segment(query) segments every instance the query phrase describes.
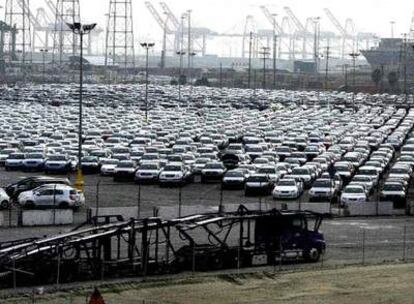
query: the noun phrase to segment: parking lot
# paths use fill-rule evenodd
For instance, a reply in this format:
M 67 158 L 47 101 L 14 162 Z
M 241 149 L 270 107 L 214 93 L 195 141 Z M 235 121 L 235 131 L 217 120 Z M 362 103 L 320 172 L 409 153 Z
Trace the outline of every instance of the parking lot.
M 333 208 L 340 208 L 369 201 L 391 201 L 394 208 L 404 210 L 411 195 L 414 158 L 412 131 L 414 123 L 414 112 L 389 105 L 399 103 L 401 96 L 357 94 L 355 112 L 349 105 L 353 94 L 336 92 L 322 93 L 318 101 L 316 92 L 256 91 L 254 100 L 250 99 L 251 90 L 183 88 L 183 100 L 175 100 L 175 87 L 152 87 L 150 96 L 149 121 L 145 120 L 142 91 L 133 86 L 88 86 L 85 91 L 85 102 L 82 168 L 85 174 L 85 198 L 80 201 L 88 207 L 139 207 L 141 214 L 150 214 L 154 208 L 172 208 L 170 216 L 179 215 L 183 208 L 211 208 L 229 204 L 257 204 L 258 208 L 272 209 L 276 203 L 305 202 L 330 202 Z M 12 88 L 3 92 L 5 100 L 16 100 L 12 110 L 6 107 L 1 110 L 0 163 L 4 168 L 0 173 L 0 182 L 3 187 L 16 182 L 24 176 L 50 175 L 57 177 L 69 177 L 72 185 L 76 178 L 74 171 L 78 164 L 78 148 L 76 90 L 70 86 L 48 85 L 17 90 Z M 22 191 L 9 195 L 14 207 L 35 207 L 36 189 L 25 189 L 33 191 L 31 195 L 19 196 Z M 61 207 L 73 204 L 63 199 L 53 196 L 54 204 Z

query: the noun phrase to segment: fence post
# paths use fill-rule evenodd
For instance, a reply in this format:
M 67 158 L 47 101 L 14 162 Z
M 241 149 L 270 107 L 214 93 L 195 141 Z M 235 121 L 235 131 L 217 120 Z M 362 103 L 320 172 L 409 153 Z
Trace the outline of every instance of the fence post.
M 220 215 L 223 211 L 223 188 L 221 185 L 220 190 L 220 197 L 219 210 Z
M 56 225 L 56 184 L 54 185 L 53 194 L 53 224 Z
M 362 265 L 365 265 L 365 245 L 366 237 L 366 233 L 365 229 L 362 228 Z
M 100 203 L 99 199 L 100 185 L 101 181 L 99 179 L 96 185 L 96 205 L 95 216 L 98 217 L 99 215 L 99 209 Z
M 139 219 L 141 216 L 141 185 L 139 182 L 138 188 L 138 192 L 137 209 L 137 218 Z
M 182 209 L 181 211 L 182 207 L 182 187 L 180 184 L 179 191 L 179 198 L 178 213 L 178 214 L 179 219 L 182 215 Z
M 195 264 L 196 261 L 195 260 L 196 257 L 195 252 L 195 243 L 196 242 L 192 241 L 192 271 L 194 275 L 195 271 L 196 262 Z
M 60 266 L 61 258 L 61 249 L 60 245 L 58 245 L 57 250 L 57 272 L 56 285 L 56 289 L 59 290 L 60 278 L 60 270 L 61 264 Z
M 404 225 L 403 230 L 403 254 L 402 259 L 404 263 L 406 260 L 406 241 L 407 231 L 407 227 L 408 226 Z

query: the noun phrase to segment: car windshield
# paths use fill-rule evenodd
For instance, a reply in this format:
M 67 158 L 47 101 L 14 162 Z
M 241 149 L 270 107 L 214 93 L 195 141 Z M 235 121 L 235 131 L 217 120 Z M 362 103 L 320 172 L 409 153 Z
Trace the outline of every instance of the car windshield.
M 317 179 L 313 185 L 313 187 L 318 188 L 328 188 L 332 186 L 332 182 L 329 180 L 324 181 L 320 180 L 319 182 Z
M 206 164 L 205 168 L 208 169 L 222 169 L 223 167 L 224 166 L 220 163 L 208 163 L 210 164 Z
M 63 155 L 50 155 L 48 159 L 52 161 L 65 161 L 66 159 L 67 158 Z
M 144 164 L 140 166 L 140 169 L 143 170 L 157 170 L 158 168 L 159 167 L 155 164 Z
M 8 157 L 11 159 L 23 159 L 25 158 L 24 154 L 12 154 Z
M 247 182 L 260 182 L 264 183 L 268 182 L 267 178 L 264 176 L 252 176 L 248 178 Z
M 239 171 L 230 171 L 226 173 L 226 177 L 243 177 L 243 173 Z
M 392 173 L 403 174 L 408 174 L 408 170 L 407 170 L 403 168 L 392 168 L 390 171 L 391 175 Z
M 181 166 L 173 165 L 167 165 L 166 167 L 165 165 L 164 171 L 180 171 L 182 170 Z
M 399 184 L 385 184 L 383 188 L 384 191 L 404 191 L 404 189 L 403 185 Z
M 355 187 L 347 187 L 346 189 L 345 187 L 344 193 L 356 193 L 354 194 L 360 193 L 364 193 L 364 192 L 363 188 Z
M 26 158 L 29 159 L 42 159 L 45 157 L 41 154 L 33 153 L 29 153 L 31 154 L 28 154 Z
M 81 160 L 84 162 L 96 162 L 98 161 L 96 157 L 85 157 Z
M 258 171 L 258 173 L 269 174 L 276 174 L 276 170 L 273 168 L 260 168 Z
M 296 182 L 293 180 L 282 180 L 280 181 L 279 181 L 277 185 L 280 186 L 296 186 Z
M 309 174 L 308 170 L 304 169 L 294 169 L 292 173 L 292 174 L 296 175 L 294 174 L 301 175 L 307 175 Z
M 118 160 L 114 159 L 106 159 L 108 160 L 103 160 L 102 163 L 104 165 L 116 165 L 120 162 Z
M 134 164 L 130 162 L 124 162 L 126 163 L 122 162 L 124 163 L 119 163 L 117 166 L 120 168 L 133 168 L 134 166 Z

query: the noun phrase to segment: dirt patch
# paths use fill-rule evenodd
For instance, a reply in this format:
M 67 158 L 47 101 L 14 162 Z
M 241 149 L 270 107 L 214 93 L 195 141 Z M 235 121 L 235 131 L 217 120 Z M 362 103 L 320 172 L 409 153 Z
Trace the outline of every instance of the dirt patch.
M 100 288 L 106 303 L 134 304 L 138 303 L 155 304 L 220 304 L 251 303 L 255 304 L 274 303 L 310 304 L 317 303 L 331 304 L 380 303 L 386 303 L 413 304 L 414 292 L 412 285 L 414 278 L 414 264 L 395 265 L 362 267 L 352 267 L 341 269 L 284 273 L 259 273 L 252 275 L 221 275 L 216 277 L 196 278 L 190 278 L 146 283 L 108 284 Z M 70 293 L 58 293 L 36 298 L 34 303 L 50 304 L 65 303 L 85 303 L 87 291 L 74 291 Z M 6 303 L 32 303 L 30 298 L 8 299 Z

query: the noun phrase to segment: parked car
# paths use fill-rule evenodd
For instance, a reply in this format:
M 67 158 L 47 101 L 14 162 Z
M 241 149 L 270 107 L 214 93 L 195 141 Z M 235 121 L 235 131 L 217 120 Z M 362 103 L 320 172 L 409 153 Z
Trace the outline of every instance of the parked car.
M 245 195 L 251 195 L 256 194 L 263 195 L 267 195 L 271 194 L 274 187 L 274 183 L 273 182 L 269 177 L 268 175 L 264 174 L 253 174 L 246 179 L 245 188 Z
M 159 175 L 159 182 L 160 186 L 169 185 L 183 185 L 190 182 L 194 182 L 194 176 L 190 169 L 182 163 L 169 163 L 162 169 Z
M 40 153 L 27 153 L 24 160 L 22 162 L 22 167 L 23 171 L 33 171 L 37 172 L 39 171 L 43 171 L 44 169 L 45 162 L 46 160 L 44 155 Z
M 11 205 L 11 201 L 9 196 L 3 188 L 0 188 L 0 209 L 9 209 Z
M 57 184 L 50 184 L 46 185 L 43 185 L 35 189 L 23 192 L 18 196 L 17 200 L 18 204 L 24 207 L 29 209 L 40 208 L 60 208 L 65 209 L 69 208 L 76 209 L 83 205 L 85 201 L 83 194 L 79 191 L 67 185 Z
M 73 170 L 72 165 L 70 158 L 66 155 L 62 154 L 55 154 L 53 155 L 49 155 L 46 160 L 44 166 L 44 170 L 46 174 L 51 173 L 59 173 L 66 174 L 72 171 Z
M 246 169 L 233 169 L 235 170 L 230 170 L 225 173 L 221 184 L 223 189 L 244 189 L 245 182 L 246 180 L 250 175 L 249 171 Z
M 6 171 L 15 170 L 21 170 L 23 167 L 23 162 L 25 158 L 25 154 L 23 153 L 13 153 L 9 155 L 5 161 L 5 169 Z
M 309 191 L 309 200 L 312 201 L 319 201 L 317 202 L 325 201 L 334 202 L 337 198 L 338 193 L 336 185 L 334 180 L 330 179 L 325 179 L 321 178 L 316 180 Z
M 138 169 L 135 174 L 135 182 L 138 183 L 150 183 L 157 182 L 159 177 L 159 175 L 162 169 L 159 163 L 157 162 L 146 162 L 148 163 L 143 163 Z
M 137 169 L 136 164 L 134 161 L 128 160 L 124 160 L 119 162 L 115 168 L 113 173 L 113 177 L 114 181 L 120 181 L 122 180 L 133 181 L 135 176 L 135 173 Z
M 282 179 L 277 182 L 272 194 L 274 199 L 296 199 L 300 197 L 302 195 L 303 191 L 303 183 L 299 182 L 294 179 Z
M 201 171 L 201 182 L 203 183 L 213 181 L 221 181 L 226 171 L 226 169 L 222 162 L 208 162 Z
M 367 193 L 365 188 L 361 185 L 347 185 L 342 192 L 341 198 L 340 200 L 342 205 L 346 205 L 350 203 L 363 203 L 367 201 L 368 199 Z

